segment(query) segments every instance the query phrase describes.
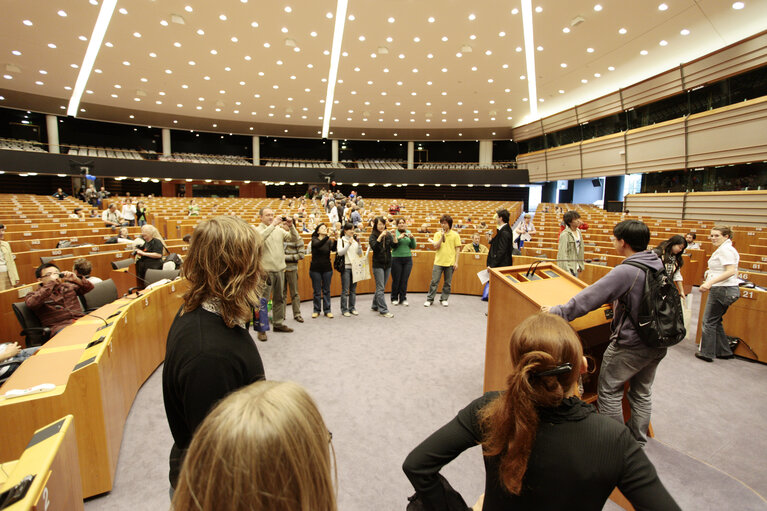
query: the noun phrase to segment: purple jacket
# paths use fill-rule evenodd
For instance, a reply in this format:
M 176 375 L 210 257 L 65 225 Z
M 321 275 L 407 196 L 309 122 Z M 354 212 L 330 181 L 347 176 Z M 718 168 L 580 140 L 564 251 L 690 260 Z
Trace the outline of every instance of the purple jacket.
M 586 288 L 571 299 L 568 303 L 552 307 L 550 312 L 561 316 L 569 321 L 584 315 L 606 303 L 612 302 L 614 316 L 611 325 L 611 335 L 610 340 L 617 340 L 618 344 L 625 346 L 631 346 L 644 345 L 635 329 L 633 322 L 627 317 L 624 322 L 625 309 L 619 298 L 626 295 L 624 299 L 632 311 L 635 321 L 644 288 L 645 272 L 638 268 L 624 264 L 620 264 L 599 280 Z M 655 269 L 662 269 L 663 265 L 659 257 L 650 250 L 635 254 L 625 259 L 642 263 Z

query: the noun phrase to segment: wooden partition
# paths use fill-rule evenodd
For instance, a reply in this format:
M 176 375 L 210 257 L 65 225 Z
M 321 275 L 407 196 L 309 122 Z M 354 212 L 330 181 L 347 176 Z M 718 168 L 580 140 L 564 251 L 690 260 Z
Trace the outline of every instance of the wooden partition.
M 120 299 L 99 309 L 92 315 L 81 318 L 58 333 L 36 354 L 23 363 L 0 389 L 0 395 L 11 389 L 25 389 L 44 383 L 52 383 L 55 387 L 51 391 L 12 398 L 0 398 L 0 430 L 4 434 L 0 445 L 0 459 L 14 459 L 20 456 L 31 433 L 37 429 L 67 414 L 74 415 L 83 498 L 107 492 L 112 488 L 125 420 L 138 389 L 164 359 L 166 335 L 181 303 L 181 296 L 187 285 L 186 281 L 178 280 L 143 293 Z

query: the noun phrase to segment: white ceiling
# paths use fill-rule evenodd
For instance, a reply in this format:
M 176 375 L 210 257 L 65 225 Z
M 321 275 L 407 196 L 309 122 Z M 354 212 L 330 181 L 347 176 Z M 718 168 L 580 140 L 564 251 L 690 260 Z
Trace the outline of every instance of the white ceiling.
M 335 1 L 326 0 L 216 0 L 120 0 L 111 22 L 82 99 L 82 117 L 129 123 L 153 123 L 157 126 L 291 136 L 320 136 L 334 25 Z M 511 127 L 531 122 L 520 1 L 460 2 L 456 0 L 349 0 L 330 131 L 347 138 L 449 138 L 508 137 Z M 595 10 L 596 0 L 533 0 L 533 20 L 536 68 L 539 116 L 546 116 L 636 82 L 754 34 L 767 27 L 767 0 L 745 0 L 743 9 L 735 10 L 731 0 L 665 0 L 667 10 L 659 10 L 660 1 L 600 0 L 601 10 Z M 4 0 L 0 34 L 4 78 L 0 80 L 1 105 L 64 113 L 100 7 L 98 0 Z M 584 20 L 563 33 L 576 17 Z

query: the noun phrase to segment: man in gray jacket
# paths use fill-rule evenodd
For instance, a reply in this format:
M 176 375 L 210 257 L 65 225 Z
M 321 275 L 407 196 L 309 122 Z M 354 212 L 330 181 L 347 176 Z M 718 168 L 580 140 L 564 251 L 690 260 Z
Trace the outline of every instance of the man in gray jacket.
M 543 311 L 559 315 L 569 321 L 582 316 L 608 302 L 612 302 L 614 315 L 611 325 L 610 344 L 604 353 L 599 375 L 598 394 L 598 411 L 623 423 L 622 401 L 624 385 L 627 381 L 631 384 L 627 394 L 632 414 L 627 424 L 633 435 L 642 446 L 646 443 L 651 411 L 651 390 L 658 364 L 666 354 L 667 349 L 650 347 L 641 340 L 634 326 L 644 290 L 645 271 L 632 265 L 619 264 L 606 275 L 573 297 L 568 303 L 552 307 L 544 306 Z M 650 239 L 649 229 L 644 223 L 634 220 L 626 220 L 616 225 L 613 230 L 612 243 L 618 255 L 658 270 L 663 268 L 663 264 L 656 254 L 646 249 Z M 635 321 L 628 318 L 624 301 L 632 312 Z

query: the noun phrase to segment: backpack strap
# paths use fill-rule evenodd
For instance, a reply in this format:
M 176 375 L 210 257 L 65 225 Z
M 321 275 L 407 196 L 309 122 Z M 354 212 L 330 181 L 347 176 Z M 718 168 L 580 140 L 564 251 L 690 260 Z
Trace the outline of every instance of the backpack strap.
M 629 307 L 627 302 L 624 298 L 631 292 L 640 274 L 637 274 L 629 289 L 618 299 L 623 305 L 626 313 L 636 330 L 639 328 L 635 319 L 633 318 L 632 311 Z M 645 272 L 645 280 L 646 278 L 647 271 L 653 269 L 642 263 L 625 260 L 618 264 L 624 264 L 638 268 Z M 622 329 L 625 319 L 625 315 L 619 328 Z

